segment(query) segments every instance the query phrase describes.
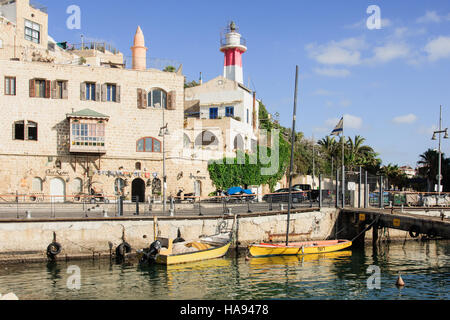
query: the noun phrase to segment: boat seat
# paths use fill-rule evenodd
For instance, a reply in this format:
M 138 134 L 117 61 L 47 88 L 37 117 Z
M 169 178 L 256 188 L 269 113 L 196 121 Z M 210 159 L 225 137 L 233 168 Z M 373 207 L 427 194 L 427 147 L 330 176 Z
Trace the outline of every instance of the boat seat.
M 186 243 L 186 247 L 193 247 L 199 250 L 200 251 L 206 250 L 211 248 L 212 247 L 208 244 L 199 242 L 192 242 L 187 244 Z

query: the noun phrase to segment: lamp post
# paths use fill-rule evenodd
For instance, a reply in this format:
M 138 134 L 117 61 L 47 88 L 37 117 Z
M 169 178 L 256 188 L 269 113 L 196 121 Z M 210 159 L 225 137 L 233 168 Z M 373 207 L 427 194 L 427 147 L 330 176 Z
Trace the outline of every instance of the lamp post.
M 440 106 L 440 112 L 439 129 L 438 131 L 434 131 L 433 134 L 432 140 L 437 140 L 436 135 L 437 134 L 439 134 L 439 141 L 438 158 L 439 156 L 438 165 L 438 195 L 440 199 L 441 191 L 441 182 L 442 178 L 441 167 L 441 134 L 445 132 L 444 139 L 448 139 L 449 138 L 448 133 L 448 128 L 442 130 L 442 106 Z
M 162 150 L 163 154 L 163 214 L 165 214 L 166 210 L 166 198 L 167 194 L 166 189 L 167 191 L 166 176 L 166 167 L 165 160 L 166 162 L 165 147 L 165 137 L 166 135 L 170 135 L 168 128 L 168 124 L 167 122 L 164 126 L 160 128 L 159 137 L 163 137 L 163 146 Z M 163 124 L 165 123 L 164 106 L 163 108 Z

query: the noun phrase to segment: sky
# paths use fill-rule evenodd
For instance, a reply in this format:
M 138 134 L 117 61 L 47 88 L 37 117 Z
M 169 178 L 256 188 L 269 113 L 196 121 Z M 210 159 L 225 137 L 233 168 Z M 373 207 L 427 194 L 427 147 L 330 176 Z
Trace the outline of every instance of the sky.
M 49 8 L 49 34 L 57 41 L 80 43 L 82 34 L 85 39 L 110 42 L 129 58 L 135 29 L 140 25 L 145 35 L 148 54 L 157 63 L 174 62 L 182 64 L 188 81 L 198 80 L 201 71 L 205 82 L 223 73 L 223 55 L 219 50 L 221 32 L 231 20 L 235 21 L 247 43 L 248 50 L 243 57 L 244 83 L 255 91 L 270 113 L 278 115 L 282 126 L 291 127 L 294 101 L 295 66 L 300 68 L 296 130 L 304 133 L 306 137 L 318 140 L 329 134 L 344 115 L 344 135 L 353 137 L 358 134 L 379 153 L 384 165 L 391 164 L 416 166 L 419 156 L 428 149 L 438 149 L 438 142 L 430 140 L 439 123 L 439 107 L 443 107 L 443 128 L 447 128 L 450 118 L 450 0 L 409 1 L 403 0 L 375 1 L 354 0 L 290 1 L 210 0 L 172 1 L 136 0 L 125 2 L 102 0 L 38 0 Z M 69 5 L 77 5 L 81 10 L 81 29 L 67 29 L 66 22 L 70 15 L 66 12 Z M 375 12 L 367 10 L 372 4 L 380 8 L 381 29 L 368 28 Z M 450 156 L 450 141 L 443 139 L 442 151 Z

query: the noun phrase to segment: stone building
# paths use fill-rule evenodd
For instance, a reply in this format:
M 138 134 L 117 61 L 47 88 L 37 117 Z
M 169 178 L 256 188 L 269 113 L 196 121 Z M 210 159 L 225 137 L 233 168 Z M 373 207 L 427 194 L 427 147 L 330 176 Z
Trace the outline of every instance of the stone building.
M 2 0 L 0 4 L 0 85 L 0 125 L 3 129 L 0 133 L 0 195 L 4 200 L 16 194 L 26 194 L 34 201 L 51 194 L 56 201 L 77 201 L 80 194 L 88 194 L 93 190 L 112 196 L 122 194 L 130 200 L 139 196 L 139 201 L 147 201 L 149 196 L 160 198 L 164 190 L 164 163 L 167 180 L 167 195 L 174 195 L 181 189 L 204 196 L 214 190 L 207 169 L 207 161 L 195 159 L 185 153 L 184 136 L 184 77 L 180 72 L 173 73 L 146 68 L 147 51 L 142 30 L 138 27 L 132 48 L 133 56 L 133 69 L 126 69 L 121 53 L 105 45 L 85 43 L 77 47 L 67 47 L 63 44 L 54 42 L 48 35 L 48 18 L 45 8 L 29 5 L 28 0 Z M 167 125 L 167 131 L 160 129 Z

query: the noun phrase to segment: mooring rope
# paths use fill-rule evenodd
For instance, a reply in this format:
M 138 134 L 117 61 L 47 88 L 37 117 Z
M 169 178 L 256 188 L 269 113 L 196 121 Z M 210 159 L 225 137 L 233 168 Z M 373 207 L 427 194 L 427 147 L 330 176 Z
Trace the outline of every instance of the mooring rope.
M 371 222 L 373 223 L 371 223 L 360 233 L 354 238 L 353 237 L 352 242 L 356 240 L 358 238 L 364 233 L 372 227 L 372 225 L 376 223 L 377 221 L 378 223 L 378 219 L 375 220 Z

